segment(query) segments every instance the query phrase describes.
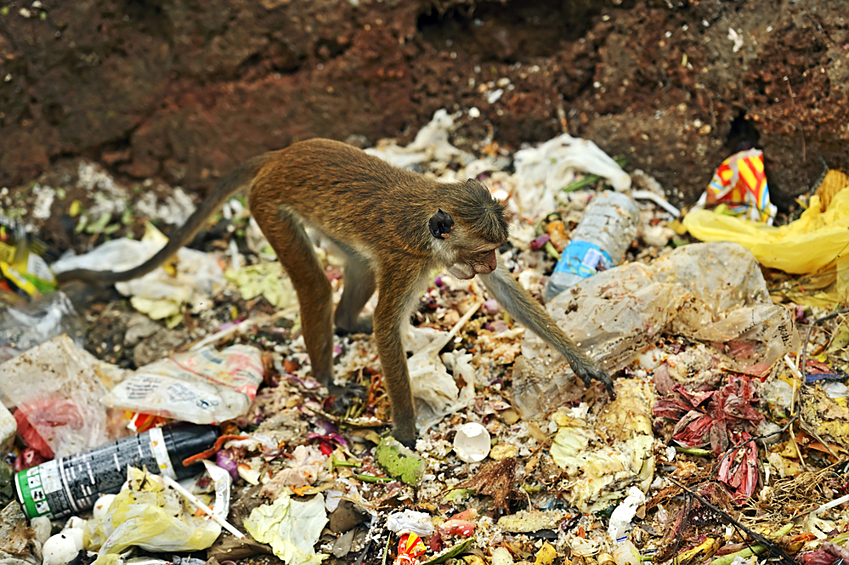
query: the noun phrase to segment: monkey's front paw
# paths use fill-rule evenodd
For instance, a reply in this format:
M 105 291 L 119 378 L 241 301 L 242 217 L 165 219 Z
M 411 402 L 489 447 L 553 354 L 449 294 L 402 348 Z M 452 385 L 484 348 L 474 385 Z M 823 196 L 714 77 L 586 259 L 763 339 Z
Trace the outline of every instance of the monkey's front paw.
M 583 365 L 577 370 L 574 371 L 582 380 L 587 387 L 591 386 L 593 380 L 601 382 L 610 393 L 614 394 L 614 387 L 613 382 L 606 370 L 601 367 L 598 363 L 594 362 L 590 365 Z
M 416 440 L 416 433 L 415 426 L 405 423 L 396 425 L 393 427 L 392 436 L 398 441 L 406 447 L 415 450 Z
M 373 321 L 371 315 L 363 315 L 358 317 L 354 323 L 348 323 L 338 320 L 336 322 L 336 331 L 337 335 L 362 334 L 373 334 Z

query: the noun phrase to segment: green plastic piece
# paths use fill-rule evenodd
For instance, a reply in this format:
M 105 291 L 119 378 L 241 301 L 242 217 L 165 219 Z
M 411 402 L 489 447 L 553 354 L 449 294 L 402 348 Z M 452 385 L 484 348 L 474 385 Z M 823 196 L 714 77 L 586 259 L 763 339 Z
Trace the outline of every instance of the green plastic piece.
M 424 565 L 436 565 L 444 562 L 463 553 L 475 540 L 475 538 L 469 538 L 438 555 L 423 564 Z
M 453 489 L 447 493 L 444 498 L 445 501 L 450 502 L 458 503 L 463 501 L 472 495 L 476 494 L 474 490 L 470 489 Z
M 417 485 L 423 477 L 427 462 L 392 437 L 382 439 L 375 452 L 377 461 L 382 468 L 391 476 L 409 485 Z

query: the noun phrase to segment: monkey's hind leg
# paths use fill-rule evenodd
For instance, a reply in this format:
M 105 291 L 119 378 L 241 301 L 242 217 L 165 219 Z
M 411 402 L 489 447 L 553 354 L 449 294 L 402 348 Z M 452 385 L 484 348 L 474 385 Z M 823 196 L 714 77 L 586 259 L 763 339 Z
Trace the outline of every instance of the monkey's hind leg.
M 374 272 L 363 258 L 352 254 L 347 254 L 343 279 L 343 292 L 336 310 L 334 319 L 337 330 L 346 333 L 372 333 L 373 327 L 372 316 L 360 315 L 365 305 L 374 293 L 376 288 Z
M 263 203 L 262 199 L 253 199 L 251 203 L 251 212 L 261 230 L 268 240 L 289 277 L 297 294 L 300 306 L 301 324 L 306 348 L 310 358 L 313 375 L 321 384 L 328 386 L 332 378 L 333 349 L 332 302 L 332 287 L 324 272 L 310 240 L 301 221 L 296 214 L 283 205 L 270 206 Z

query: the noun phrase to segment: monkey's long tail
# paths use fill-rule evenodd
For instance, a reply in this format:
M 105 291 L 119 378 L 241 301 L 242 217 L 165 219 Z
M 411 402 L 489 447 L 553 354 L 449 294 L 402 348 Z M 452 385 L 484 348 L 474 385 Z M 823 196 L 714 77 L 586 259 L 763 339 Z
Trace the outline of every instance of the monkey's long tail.
M 191 241 L 204 224 L 207 218 L 256 176 L 266 161 L 268 154 L 263 154 L 248 160 L 224 178 L 219 183 L 178 231 L 171 236 L 167 244 L 151 258 L 140 265 L 129 270 L 117 272 L 86 269 L 74 269 L 58 273 L 56 278 L 59 283 L 75 280 L 111 283 L 125 281 L 140 277 L 155 269 L 175 254 L 182 247 Z

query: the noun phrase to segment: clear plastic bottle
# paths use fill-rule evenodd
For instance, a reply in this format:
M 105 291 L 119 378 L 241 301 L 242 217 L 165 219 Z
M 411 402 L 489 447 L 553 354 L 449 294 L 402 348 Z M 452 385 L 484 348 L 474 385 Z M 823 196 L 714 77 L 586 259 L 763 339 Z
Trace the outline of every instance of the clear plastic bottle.
M 583 217 L 571 235 L 571 240 L 561 255 L 551 276 L 545 286 L 545 301 L 550 301 L 566 289 L 601 270 L 610 269 L 623 261 L 627 250 L 637 233 L 640 218 L 638 206 L 630 197 L 622 193 L 611 191 L 598 193 L 588 205 Z

